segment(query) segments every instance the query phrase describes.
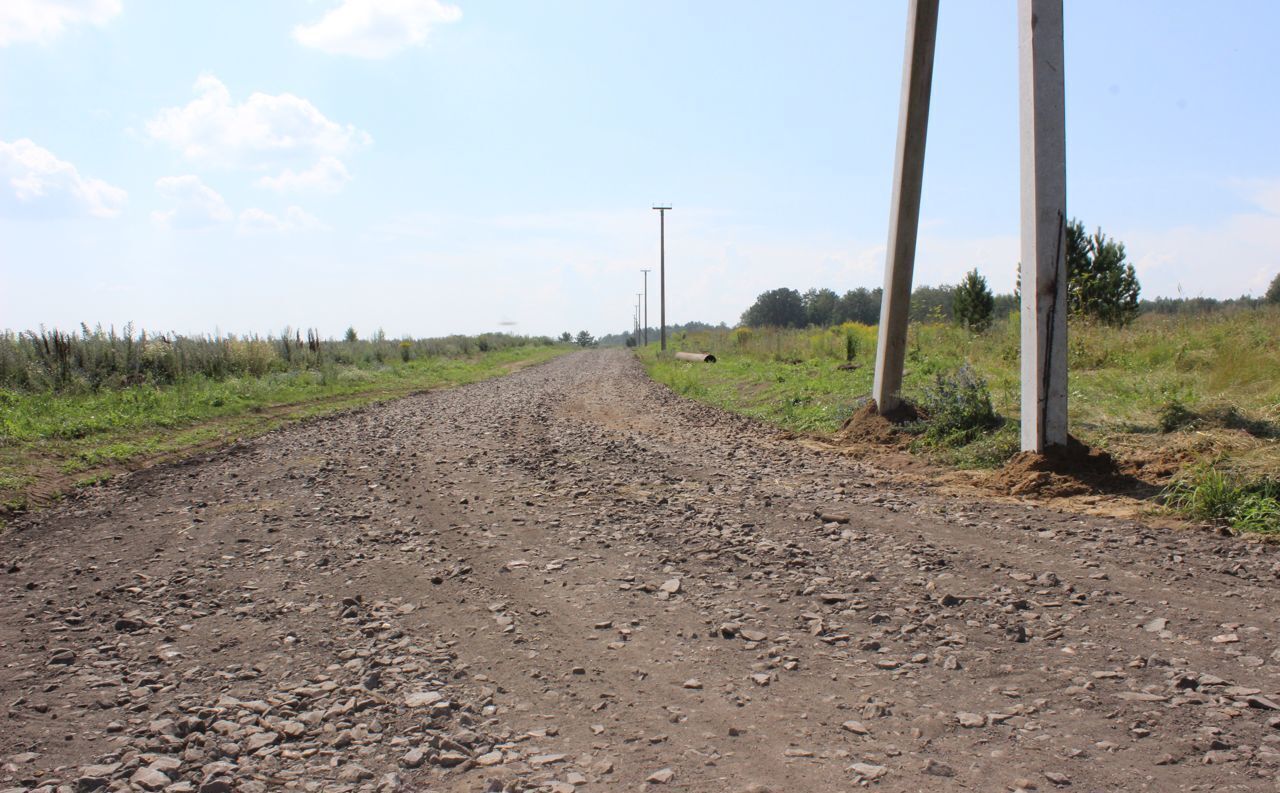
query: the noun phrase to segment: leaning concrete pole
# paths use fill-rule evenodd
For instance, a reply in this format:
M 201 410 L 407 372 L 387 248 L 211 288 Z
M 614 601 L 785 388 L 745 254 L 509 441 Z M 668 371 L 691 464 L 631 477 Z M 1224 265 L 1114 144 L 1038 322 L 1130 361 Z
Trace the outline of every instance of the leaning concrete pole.
M 1021 449 L 1039 452 L 1067 442 L 1066 192 L 1064 74 L 1063 0 L 1019 0 L 1019 38 L 1021 173 Z
M 938 13 L 938 0 L 910 0 L 892 198 L 873 395 L 881 415 L 899 406 L 907 337 L 908 320 L 919 215 L 926 137 Z

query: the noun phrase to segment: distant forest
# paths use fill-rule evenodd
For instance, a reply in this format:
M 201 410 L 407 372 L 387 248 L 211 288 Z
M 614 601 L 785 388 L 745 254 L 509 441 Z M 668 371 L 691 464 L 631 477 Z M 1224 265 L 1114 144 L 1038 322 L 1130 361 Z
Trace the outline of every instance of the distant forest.
M 781 288 L 762 293 L 741 317 L 741 324 L 754 326 L 799 327 L 812 326 L 825 327 L 852 321 L 874 326 L 878 324 L 883 290 L 861 287 L 839 295 L 830 289 L 810 289 L 802 293 L 793 289 Z M 1245 295 L 1238 298 L 1220 299 L 1203 297 L 1142 299 L 1139 303 L 1139 313 L 1170 314 L 1198 314 L 1237 308 L 1255 308 L 1271 301 L 1269 297 L 1257 298 Z M 953 322 L 956 285 L 917 286 L 912 294 L 909 317 L 912 322 L 939 321 Z M 1015 294 L 995 294 L 993 316 L 1002 317 L 1018 310 L 1020 298 Z
M 744 314 L 740 324 L 747 325 L 771 324 L 782 327 L 831 326 L 846 322 L 857 322 L 869 325 L 878 325 L 883 289 L 859 287 L 840 295 L 828 288 L 813 288 L 802 293 L 794 289 L 782 288 L 763 293 Z M 1140 313 L 1195 315 L 1227 310 L 1255 308 L 1268 303 L 1280 303 L 1280 275 L 1265 296 L 1259 298 L 1247 294 L 1237 298 L 1221 299 L 1204 297 L 1143 299 L 1139 303 Z M 919 286 L 913 291 L 910 312 L 910 321 L 954 321 L 953 307 L 956 287 L 952 285 Z M 1019 297 L 1014 294 L 996 294 L 994 298 L 994 316 L 1003 317 L 1019 309 Z M 692 322 L 668 327 L 668 338 L 679 333 L 729 327 L 724 323 Z M 623 346 L 633 336 L 629 330 L 600 337 L 596 342 L 603 346 Z M 652 344 L 658 337 L 658 328 L 649 328 L 649 339 Z

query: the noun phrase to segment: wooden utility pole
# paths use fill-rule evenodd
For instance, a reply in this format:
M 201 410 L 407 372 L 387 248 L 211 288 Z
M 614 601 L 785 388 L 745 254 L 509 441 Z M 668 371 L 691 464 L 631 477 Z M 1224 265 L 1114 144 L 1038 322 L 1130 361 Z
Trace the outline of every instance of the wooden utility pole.
M 665 211 L 670 210 L 671 206 L 654 206 L 653 209 L 659 211 L 660 215 L 660 341 L 660 348 L 662 352 L 666 350 L 665 292 Z
M 925 148 L 938 15 L 938 0 L 910 0 L 887 251 L 873 390 L 878 412 L 884 414 L 899 407 L 905 357 L 914 261 L 917 237 Z
M 1044 452 L 1050 446 L 1067 444 L 1066 195 L 1063 0 L 1018 0 L 1021 173 L 1021 448 L 1025 451 Z

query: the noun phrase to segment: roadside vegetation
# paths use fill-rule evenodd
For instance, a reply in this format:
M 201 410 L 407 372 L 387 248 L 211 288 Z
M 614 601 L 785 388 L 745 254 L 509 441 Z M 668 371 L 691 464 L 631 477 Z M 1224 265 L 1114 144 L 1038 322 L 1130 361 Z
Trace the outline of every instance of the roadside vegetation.
M 278 337 L 196 337 L 85 328 L 76 333 L 49 331 L 0 334 L 0 517 L 57 496 L 74 486 L 94 483 L 127 468 L 257 435 L 293 421 L 400 397 L 417 391 L 474 382 L 553 357 L 570 349 L 549 339 L 496 334 L 425 339 L 391 339 L 380 333 L 364 341 L 351 329 L 343 340 L 323 340 L 318 333 L 287 330 Z
M 1164 503 L 1192 517 L 1227 524 L 1241 530 L 1280 533 L 1280 341 L 1280 305 L 1261 304 L 1254 308 L 1236 306 L 1214 311 L 1149 312 L 1118 325 L 1075 314 L 1069 330 L 1070 426 L 1075 437 L 1122 460 L 1141 460 L 1165 484 Z M 651 375 L 681 393 L 800 433 L 832 433 L 868 400 L 873 378 L 877 328 L 860 322 L 829 327 L 712 329 L 670 336 L 672 349 L 714 352 L 717 365 L 694 365 L 659 357 L 652 344 L 640 354 Z M 928 419 L 906 427 L 914 448 L 961 467 L 999 467 L 1019 450 L 1019 329 L 1017 313 L 1006 313 L 990 320 L 958 322 L 945 317 L 910 325 L 903 396 L 923 409 Z
M 1261 298 L 1140 300 L 1140 284 L 1122 243 L 1072 218 L 1066 229 L 1069 395 L 1069 424 L 1074 437 L 1141 472 L 1143 482 L 1161 486 L 1159 501 L 1185 515 L 1245 531 L 1280 535 L 1280 274 Z M 741 326 L 675 334 L 675 348 L 714 353 L 720 363 L 713 367 L 691 366 L 646 351 L 641 355 L 652 375 L 679 392 L 799 432 L 831 433 L 868 401 L 872 383 L 881 290 L 854 289 L 839 297 L 832 289 L 779 289 L 763 292 L 743 314 Z M 1019 452 L 1020 355 L 1019 296 L 992 294 L 985 278 L 973 269 L 956 286 L 918 286 L 912 293 L 903 395 L 917 413 L 900 428 L 913 438 L 909 447 L 963 468 L 1001 467 Z

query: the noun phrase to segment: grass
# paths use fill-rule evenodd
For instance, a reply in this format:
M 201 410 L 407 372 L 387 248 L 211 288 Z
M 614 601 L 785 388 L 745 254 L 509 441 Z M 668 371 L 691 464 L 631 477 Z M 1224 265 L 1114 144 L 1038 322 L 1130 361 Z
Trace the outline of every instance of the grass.
M 568 351 L 566 346 L 527 345 L 447 357 L 422 357 L 404 361 L 391 359 L 376 365 L 330 364 L 319 370 L 300 369 L 218 380 L 197 375 L 171 385 L 133 385 L 122 388 L 64 392 L 0 389 L 0 512 L 17 512 L 81 486 L 96 483 L 126 468 L 258 435 L 288 423 L 404 396 L 417 391 L 465 384 L 505 374 L 520 366 L 541 362 Z
M 1214 465 L 1200 464 L 1176 479 L 1164 491 L 1165 502 L 1169 507 L 1201 520 L 1227 525 L 1241 531 L 1280 536 L 1280 480 L 1268 479 L 1242 479 Z
M 1280 309 L 1265 307 L 1197 315 L 1143 315 L 1131 326 L 1119 329 L 1073 321 L 1069 334 L 1069 420 L 1073 435 L 1122 459 L 1181 461 L 1187 467 L 1203 462 L 1228 470 L 1241 485 L 1280 478 L 1280 322 Z M 874 366 L 876 328 L 849 323 L 835 328 L 780 331 L 742 328 L 675 335 L 669 347 L 715 353 L 719 362 L 713 365 L 689 364 L 658 356 L 653 345 L 639 353 L 652 376 L 682 394 L 797 432 L 832 433 L 870 395 Z M 922 405 L 940 375 L 951 377 L 964 367 L 986 383 L 997 424 L 982 433 L 966 433 L 968 443 L 932 444 L 934 454 L 963 467 L 993 467 L 1016 452 L 1019 409 L 1019 330 L 1016 316 L 1009 316 L 981 335 L 949 324 L 915 324 L 910 327 L 903 395 Z

